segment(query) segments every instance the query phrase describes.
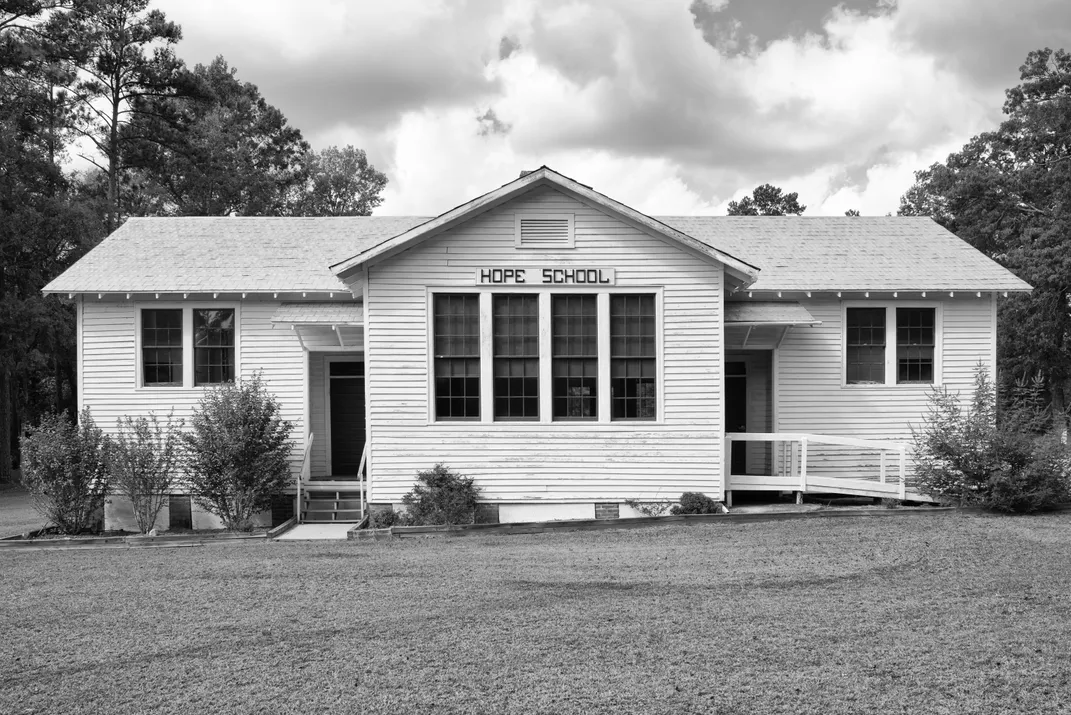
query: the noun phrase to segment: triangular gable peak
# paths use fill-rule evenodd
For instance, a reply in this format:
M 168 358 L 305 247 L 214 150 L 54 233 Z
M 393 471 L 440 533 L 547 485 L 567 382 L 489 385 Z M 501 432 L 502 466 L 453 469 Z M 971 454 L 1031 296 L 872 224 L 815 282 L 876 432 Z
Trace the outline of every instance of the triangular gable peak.
M 727 253 L 723 252 L 572 179 L 543 166 L 495 190 L 457 207 L 433 219 L 367 249 L 330 267 L 335 273 L 344 280 L 356 270 L 382 261 L 423 241 L 442 233 L 531 191 L 544 187 L 552 188 L 611 215 L 645 233 L 683 247 L 704 258 L 722 263 L 726 271 L 741 288 L 755 282 L 759 272 L 758 268 Z

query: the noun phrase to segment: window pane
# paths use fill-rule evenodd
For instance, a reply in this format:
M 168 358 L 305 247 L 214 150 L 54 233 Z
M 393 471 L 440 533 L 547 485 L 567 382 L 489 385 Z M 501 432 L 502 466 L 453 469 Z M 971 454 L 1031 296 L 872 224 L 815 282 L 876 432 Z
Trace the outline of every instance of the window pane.
M 845 339 L 846 361 L 846 382 L 850 384 L 885 383 L 885 329 L 886 312 L 885 308 L 848 308 L 846 312 L 846 334 Z
M 142 327 L 142 344 L 143 386 L 181 386 L 183 380 L 182 357 L 182 309 L 147 309 L 141 311 Z
M 496 295 L 492 297 L 492 326 L 494 367 L 494 382 L 493 387 L 495 419 L 535 420 L 539 418 L 539 351 L 538 328 L 538 295 Z
M 234 309 L 194 309 L 194 314 L 195 385 L 216 384 L 233 381 L 235 369 L 234 352 L 235 322 Z
M 896 312 L 897 327 L 897 383 L 932 383 L 934 379 L 935 317 L 935 308 L 898 308 Z
M 652 294 L 640 295 L 610 295 L 611 347 L 611 419 L 657 419 L 655 308 L 655 299 Z
M 596 419 L 598 414 L 597 408 L 598 362 L 598 330 L 597 299 L 595 295 L 553 295 L 552 300 L 552 414 L 554 419 Z
M 479 296 L 475 294 L 436 294 L 433 299 L 434 382 L 436 419 L 445 420 L 479 419 L 480 414 L 480 379 Z

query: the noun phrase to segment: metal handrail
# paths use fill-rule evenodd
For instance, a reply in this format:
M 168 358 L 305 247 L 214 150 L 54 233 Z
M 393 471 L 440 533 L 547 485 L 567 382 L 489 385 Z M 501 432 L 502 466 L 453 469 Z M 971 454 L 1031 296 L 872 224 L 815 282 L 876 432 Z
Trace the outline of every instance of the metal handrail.
M 302 466 L 297 479 L 296 492 L 295 514 L 297 523 L 301 523 L 302 519 L 301 516 L 302 512 L 301 505 L 302 487 L 305 482 L 309 481 L 311 474 L 311 463 L 310 459 L 312 446 L 314 439 L 314 433 L 309 432 L 303 457 Z
M 365 515 L 366 493 L 367 476 L 366 471 L 368 452 L 368 443 L 366 442 L 363 447 L 362 454 L 357 473 L 360 493 L 360 500 L 361 520 L 363 521 Z

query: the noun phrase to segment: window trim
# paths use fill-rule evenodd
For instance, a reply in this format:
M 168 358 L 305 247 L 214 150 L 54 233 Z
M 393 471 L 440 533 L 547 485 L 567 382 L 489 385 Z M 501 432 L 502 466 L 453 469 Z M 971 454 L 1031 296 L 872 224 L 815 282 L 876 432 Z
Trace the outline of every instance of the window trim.
M 516 286 L 426 285 L 425 290 L 426 331 L 424 339 L 426 354 L 426 425 L 451 426 L 470 429 L 473 424 L 494 425 L 497 430 L 529 431 L 536 425 L 549 425 L 568 430 L 597 425 L 601 427 L 611 425 L 616 429 L 642 429 L 647 425 L 665 424 L 664 288 L 660 286 Z M 539 371 L 540 385 L 539 420 L 513 421 L 495 420 L 493 416 L 493 363 L 491 296 L 496 293 L 520 293 L 530 291 L 538 295 L 539 313 Z M 481 352 L 481 414 L 478 420 L 437 420 L 435 414 L 433 323 L 433 296 L 443 293 L 479 293 Z M 552 397 L 552 363 L 551 298 L 552 294 L 595 294 L 597 302 L 599 331 L 598 338 L 598 417 L 594 420 L 553 420 Z M 657 415 L 653 420 L 612 420 L 610 396 L 610 294 L 640 294 L 655 295 L 655 355 Z
M 235 319 L 234 355 L 234 370 L 236 379 L 242 375 L 241 350 L 242 316 L 240 302 L 234 301 L 138 301 L 134 305 L 135 359 L 134 387 L 136 391 L 172 393 L 179 390 L 200 391 L 214 387 L 217 383 L 195 386 L 194 381 L 195 361 L 194 352 L 193 311 L 199 309 L 228 309 L 234 311 Z M 183 372 L 181 385 L 144 385 L 142 319 L 142 310 L 181 309 L 183 330 L 182 345 Z
M 934 301 L 841 301 L 839 334 L 840 358 L 840 384 L 842 388 L 853 389 L 928 389 L 942 384 L 943 362 L 943 303 Z M 847 378 L 847 311 L 853 308 L 880 308 L 885 310 L 885 381 L 881 383 L 848 383 Z M 934 377 L 933 382 L 897 382 L 898 370 L 897 359 L 896 308 L 924 308 L 933 309 L 935 314 Z

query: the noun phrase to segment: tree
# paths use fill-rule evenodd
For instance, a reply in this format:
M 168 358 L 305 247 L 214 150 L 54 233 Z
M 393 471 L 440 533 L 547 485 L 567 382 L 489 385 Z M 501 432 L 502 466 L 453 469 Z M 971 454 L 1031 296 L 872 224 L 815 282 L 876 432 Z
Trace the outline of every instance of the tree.
M 849 209 L 844 212 L 845 216 L 852 217 L 857 217 L 861 216 L 860 210 L 854 209 Z
M 210 65 L 197 65 L 190 75 L 196 89 L 187 96 L 158 98 L 145 102 L 154 109 L 135 118 L 125 132 L 133 147 L 129 159 L 143 212 L 177 215 L 283 215 L 291 212 L 292 196 L 306 184 L 308 173 L 304 160 L 309 148 L 298 129 L 290 126 L 281 111 L 266 102 L 254 84 L 240 81 L 223 57 L 217 57 Z
M 369 164 L 364 151 L 348 145 L 342 148 L 329 147 L 320 152 L 309 152 L 305 160 L 309 175 L 303 194 L 298 198 L 295 213 L 304 216 L 367 216 L 382 203 L 381 193 L 388 181 L 386 176 Z
M 184 64 L 174 54 L 172 46 L 181 39 L 181 29 L 158 10 L 148 10 L 149 0 L 89 0 L 76 3 L 71 12 L 55 15 L 51 31 L 55 37 L 56 56 L 74 68 L 70 89 L 79 106 L 78 131 L 92 143 L 100 154 L 100 161 L 86 157 L 107 176 L 107 197 L 106 232 L 118 227 L 121 215 L 120 188 L 124 164 L 123 149 L 136 137 L 122 130 L 133 118 L 153 111 L 159 105 L 153 100 L 182 93 L 186 85 Z
M 11 478 L 13 437 L 19 433 L 21 422 L 32 422 L 45 410 L 73 409 L 75 401 L 74 348 L 74 312 L 70 306 L 42 296 L 39 289 L 81 255 L 98 235 L 91 216 L 72 195 L 57 162 L 71 131 L 71 116 L 65 95 L 55 89 L 59 74 L 51 55 L 55 41 L 48 13 L 66 12 L 74 3 L 14 1 L 0 3 L 0 482 Z
M 997 129 L 974 137 L 958 153 L 915 174 L 916 183 L 901 197 L 900 215 L 927 215 L 1034 286 L 1032 294 L 1018 294 L 1001 301 L 998 362 L 1003 382 L 1041 372 L 1049 387 L 1054 412 L 1066 419 L 1071 393 L 1071 318 L 1068 308 L 1071 297 L 1071 53 L 1046 49 L 1031 52 L 1020 69 L 1021 84 L 1006 91 L 1004 113 L 1008 116 Z
M 176 479 L 180 459 L 178 430 L 182 424 L 173 422 L 171 414 L 162 425 L 155 415 L 148 417 L 120 417 L 118 424 L 118 433 L 114 439 L 106 461 L 111 483 L 116 491 L 130 499 L 136 524 L 142 534 L 151 531 L 160 512 L 169 498 L 169 493 Z
M 770 216 L 801 215 L 807 207 L 797 202 L 798 192 L 783 194 L 781 189 L 768 184 L 764 184 L 755 188 L 752 196 L 746 196 L 739 201 L 730 201 L 728 207 L 728 215 L 747 216 Z

